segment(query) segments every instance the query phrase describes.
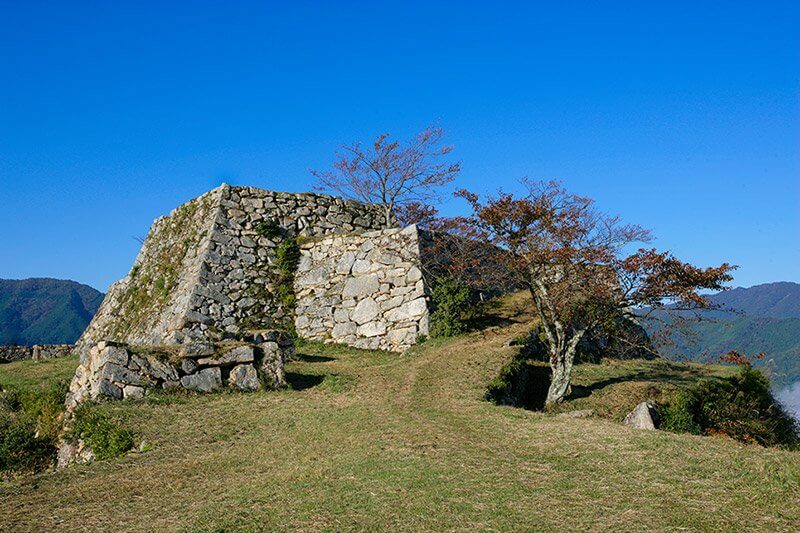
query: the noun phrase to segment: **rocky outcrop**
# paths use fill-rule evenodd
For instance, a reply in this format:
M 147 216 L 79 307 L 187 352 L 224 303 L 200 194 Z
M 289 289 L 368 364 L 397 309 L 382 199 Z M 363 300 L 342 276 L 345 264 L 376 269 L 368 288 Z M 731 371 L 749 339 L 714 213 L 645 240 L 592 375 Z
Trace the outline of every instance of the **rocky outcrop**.
M 428 334 L 428 308 L 420 264 L 419 239 L 416 226 L 410 226 L 404 229 L 392 229 L 316 239 L 301 245 L 302 256 L 294 284 L 297 302 L 295 327 L 300 336 L 312 340 L 347 344 L 359 348 L 401 351 L 415 344 L 418 336 Z
M 116 399 L 140 399 L 151 389 L 183 389 L 200 392 L 210 392 L 227 387 L 245 391 L 285 387 L 284 360 L 293 353 L 292 337 L 281 331 L 264 331 L 253 334 L 247 342 L 195 343 L 180 346 L 138 347 L 104 340 L 92 346 L 85 363 L 79 366 L 71 383 L 66 402 L 68 411 L 87 399 L 109 398 Z

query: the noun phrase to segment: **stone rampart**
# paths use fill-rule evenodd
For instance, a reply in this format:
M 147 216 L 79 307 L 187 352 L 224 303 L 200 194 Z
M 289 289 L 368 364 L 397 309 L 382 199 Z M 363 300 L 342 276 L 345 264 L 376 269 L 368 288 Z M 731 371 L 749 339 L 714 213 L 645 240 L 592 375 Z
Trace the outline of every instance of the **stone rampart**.
M 165 345 L 201 341 L 216 341 L 235 337 L 247 330 L 288 327 L 294 318 L 292 310 L 285 308 L 276 294 L 276 273 L 273 267 L 277 249 L 284 240 L 298 236 L 315 237 L 331 233 L 360 232 L 387 227 L 385 216 L 379 207 L 311 193 L 300 194 L 278 193 L 251 187 L 233 187 L 224 185 L 179 207 L 168 216 L 156 219 L 128 276 L 111 287 L 98 312 L 77 344 L 78 351 L 85 356 L 92 345 L 104 339 L 136 345 Z
M 385 218 L 384 208 L 323 195 L 279 193 L 255 188 L 224 185 L 182 205 L 153 224 L 128 276 L 111 287 L 99 310 L 75 347 L 82 357 L 70 390 L 71 404 L 101 395 L 117 398 L 140 396 L 146 388 L 182 386 L 189 389 L 196 380 L 212 383 L 212 388 L 238 382 L 240 371 L 252 376 L 253 370 L 214 366 L 210 361 L 225 357 L 226 343 L 247 342 L 257 331 L 297 329 L 301 337 L 329 342 L 339 342 L 358 347 L 402 351 L 415 343 L 418 335 L 427 334 L 428 316 L 424 284 L 419 266 L 419 237 L 416 228 L 386 229 L 395 223 Z M 286 255 L 301 254 L 299 272 L 287 272 Z M 147 351 L 180 355 L 165 367 L 163 357 L 146 358 Z M 206 364 L 191 365 L 193 350 L 208 351 L 201 358 Z M 257 345 L 252 351 L 254 360 L 269 351 Z M 237 361 L 237 368 L 252 362 Z
M 428 334 L 428 309 L 420 266 L 419 237 L 416 226 L 410 226 L 404 229 L 390 229 L 351 235 L 331 236 L 312 240 L 301 245 L 302 256 L 294 284 L 297 301 L 295 326 L 299 336 L 316 341 L 341 343 L 360 348 L 402 351 L 416 343 L 417 336 Z

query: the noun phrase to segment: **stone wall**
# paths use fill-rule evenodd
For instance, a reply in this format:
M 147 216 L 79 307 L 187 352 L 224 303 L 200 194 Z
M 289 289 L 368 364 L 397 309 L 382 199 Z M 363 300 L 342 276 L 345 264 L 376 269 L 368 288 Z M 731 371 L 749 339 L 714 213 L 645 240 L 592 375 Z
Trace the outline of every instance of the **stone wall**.
M 251 187 L 233 187 L 224 185 L 179 207 L 168 216 L 156 219 L 128 276 L 111 287 L 96 315 L 77 344 L 77 350 L 85 359 L 92 345 L 104 339 L 136 345 L 164 345 L 235 338 L 248 330 L 290 326 L 294 318 L 291 309 L 285 309 L 275 294 L 275 254 L 282 242 L 295 236 L 314 237 L 332 233 L 359 232 L 387 227 L 387 222 L 380 207 L 312 193 L 296 194 L 273 192 Z
M 68 405 L 101 395 L 116 398 L 140 396 L 147 387 L 181 387 L 200 390 L 211 389 L 254 377 L 248 361 L 214 364 L 213 359 L 228 357 L 223 351 L 225 343 L 246 342 L 260 330 L 290 330 L 295 320 L 293 299 L 282 297 L 280 289 L 286 290 L 285 276 L 279 272 L 276 261 L 279 250 L 299 239 L 315 239 L 331 234 L 357 233 L 384 228 L 395 221 L 386 219 L 382 208 L 323 195 L 279 193 L 255 188 L 223 185 L 175 209 L 169 216 L 155 220 L 128 276 L 111 286 L 99 310 L 75 346 L 81 360 L 70 388 Z M 248 358 L 267 357 L 270 352 L 265 346 L 255 346 Z M 193 349 L 204 353 L 191 364 Z M 161 355 L 147 359 L 148 349 Z M 279 368 L 270 372 L 282 375 L 282 361 Z M 269 372 L 262 366 L 260 379 Z
M 73 351 L 74 346 L 66 344 L 59 344 L 57 345 L 9 346 L 0 346 L 0 363 L 5 363 L 24 359 L 43 360 L 67 356 Z
M 214 343 L 200 343 L 155 347 L 132 346 L 110 341 L 102 341 L 92 346 L 84 364 L 79 365 L 66 399 L 67 410 L 71 411 L 82 401 L 104 397 L 116 399 L 135 399 L 142 398 L 149 389 L 183 389 L 201 392 L 210 392 L 227 387 L 244 391 L 281 388 L 285 386 L 284 362 L 293 352 L 292 337 L 282 331 L 264 331 L 255 333 L 245 341 Z
M 366 231 L 387 226 L 382 210 L 377 206 L 345 201 L 339 198 L 308 193 L 304 194 L 275 193 L 251 187 L 223 189 L 219 213 L 198 284 L 190 301 L 189 313 L 191 324 L 184 334 L 193 338 L 208 338 L 214 329 L 228 335 L 237 335 L 250 329 L 290 327 L 294 319 L 294 309 L 286 309 L 277 290 L 279 274 L 275 268 L 276 252 L 283 242 L 294 237 L 314 238 L 329 234 Z
M 297 301 L 295 326 L 299 336 L 316 341 L 342 343 L 361 348 L 402 351 L 415 344 L 418 336 L 428 334 L 428 310 L 424 284 L 420 267 L 419 236 L 416 226 L 410 226 L 404 229 L 393 229 L 313 239 L 300 245 L 302 256 L 294 284 Z

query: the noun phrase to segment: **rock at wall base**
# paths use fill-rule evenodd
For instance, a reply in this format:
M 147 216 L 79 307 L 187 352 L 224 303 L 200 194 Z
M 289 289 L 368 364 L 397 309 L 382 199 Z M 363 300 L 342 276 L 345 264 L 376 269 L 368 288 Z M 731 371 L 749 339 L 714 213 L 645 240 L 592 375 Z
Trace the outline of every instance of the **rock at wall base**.
M 222 385 L 222 379 L 221 370 L 217 367 L 203 369 L 196 374 L 189 375 L 181 377 L 180 381 L 183 388 L 194 391 L 201 392 L 209 392 L 221 389 Z
M 231 371 L 228 383 L 231 387 L 244 391 L 256 391 L 260 389 L 260 383 L 256 369 L 250 364 L 244 364 L 234 367 Z

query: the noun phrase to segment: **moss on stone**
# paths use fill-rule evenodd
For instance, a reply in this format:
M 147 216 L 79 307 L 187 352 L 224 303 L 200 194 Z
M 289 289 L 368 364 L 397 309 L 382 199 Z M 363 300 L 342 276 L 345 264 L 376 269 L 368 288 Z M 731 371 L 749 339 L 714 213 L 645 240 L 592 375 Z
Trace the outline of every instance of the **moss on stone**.
M 169 303 L 171 295 L 178 285 L 184 261 L 190 251 L 196 249 L 207 232 L 199 230 L 210 215 L 212 204 L 211 195 L 205 195 L 179 207 L 168 217 L 162 218 L 155 223 L 146 241 L 145 256 L 131 271 L 127 286 L 119 298 L 115 319 L 111 324 L 110 330 L 102 333 L 111 339 L 125 341 L 132 332 L 146 328 L 157 318 Z

